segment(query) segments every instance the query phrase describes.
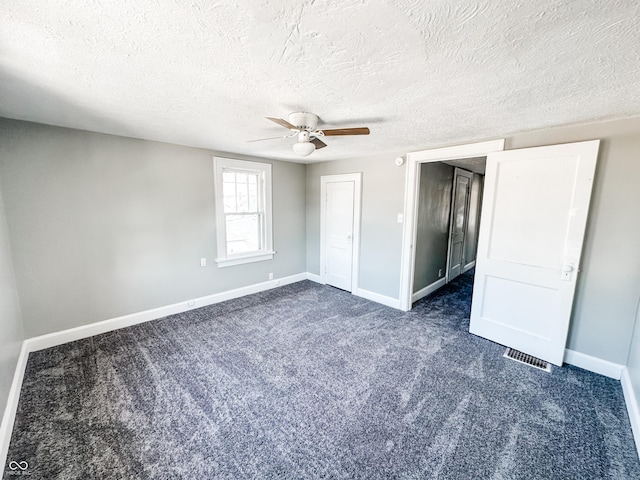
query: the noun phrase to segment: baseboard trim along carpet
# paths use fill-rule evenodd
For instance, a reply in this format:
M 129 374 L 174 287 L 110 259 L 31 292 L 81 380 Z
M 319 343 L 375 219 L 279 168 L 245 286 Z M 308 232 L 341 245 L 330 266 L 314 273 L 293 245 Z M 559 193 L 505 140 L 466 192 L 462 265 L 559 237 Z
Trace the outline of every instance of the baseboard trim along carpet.
M 303 273 L 272 280 L 177 303 L 153 309 L 147 310 L 65 330 L 27 339 L 23 343 L 15 371 L 0 429 L 0 462 L 4 465 L 9 445 L 27 361 L 29 353 L 64 344 L 70 342 L 131 326 L 183 312 L 256 293 L 308 279 L 310 274 Z
M 320 276 L 310 273 L 303 273 L 272 280 L 185 301 L 157 308 L 134 313 L 28 339 L 23 342 L 21 354 L 17 364 L 11 389 L 2 422 L 0 433 L 0 460 L 4 463 L 9 444 L 26 364 L 29 353 L 53 347 L 74 341 L 176 314 L 221 302 L 268 290 L 307 279 L 322 284 Z M 355 295 L 399 310 L 399 300 L 362 289 L 358 289 Z
M 528 477 L 547 478 L 550 471 L 563 478 L 640 478 L 632 430 L 638 423 L 628 373 L 623 372 L 626 394 L 618 381 L 568 365 L 547 375 L 501 358 L 502 347 L 468 334 L 470 280 L 462 277 L 416 305 L 413 313 L 400 312 L 344 292 L 305 281 L 149 322 L 29 354 L 6 460 L 27 461 L 48 479 L 70 471 L 83 478 L 97 478 L 109 471 L 119 477 L 153 478 L 169 471 L 178 476 L 216 477 L 362 478 L 418 477 L 428 473 L 434 478 Z M 21 362 L 22 372 L 30 344 L 27 340 Z M 193 462 L 183 463 L 194 452 L 203 452 Z M 503 391 L 501 384 L 519 387 Z M 546 454 L 556 446 L 559 455 Z
M 358 296 L 375 302 L 381 304 L 391 307 L 391 308 L 400 309 L 400 299 L 390 297 L 373 292 L 366 290 L 362 289 L 358 289 L 354 293 Z
M 14 374 L 5 409 L 0 426 L 0 461 L 2 465 L 5 465 L 16 414 L 29 352 L 27 343 L 25 340 L 22 344 L 21 351 L 19 355 Z
M 156 319 L 233 299 L 268 290 L 307 279 L 307 272 L 272 280 L 214 294 L 184 301 L 170 305 L 118 317 L 32 338 L 25 340 L 29 345 L 29 351 L 36 351 L 130 326 Z
M 629 417 L 635 442 L 636 448 L 640 458 L 640 409 L 639 405 L 628 370 L 625 366 L 622 371 L 621 382 L 622 388 Z
M 444 277 L 440 279 L 412 294 L 412 302 L 416 302 L 424 297 L 440 288 L 446 284 L 446 280 Z
M 564 362 L 566 363 L 613 379 L 620 380 L 625 366 L 620 364 L 618 364 L 569 349 L 565 350 Z
M 363 289 L 358 288 L 352 293 L 357 296 L 397 309 L 401 309 L 400 306 L 400 300 L 396 298 L 390 297 L 370 291 Z M 307 273 L 306 279 L 321 284 L 325 284 L 322 280 L 321 276 L 311 273 Z
M 0 461 L 4 466 L 9 446 L 29 353 L 145 322 L 225 301 L 268 290 L 307 279 L 321 284 L 319 275 L 303 273 L 214 294 L 170 305 L 106 320 L 87 325 L 27 339 L 22 344 L 6 406 L 0 427 Z M 568 364 L 608 377 L 621 381 L 625 401 L 637 449 L 640 457 L 640 405 L 633 389 L 629 374 L 625 366 L 604 360 L 566 348 L 564 361 Z M 396 309 L 400 309 L 400 300 L 362 289 L 358 289 L 354 294 L 361 297 Z M 436 290 L 445 284 L 444 278 L 413 294 L 421 298 Z
M 323 284 L 322 280 L 320 276 L 320 275 L 313 274 L 311 273 L 307 273 L 307 279 L 316 283 Z
M 475 267 L 477 261 L 473 260 L 463 267 L 462 272 L 463 273 L 464 273 L 471 269 Z

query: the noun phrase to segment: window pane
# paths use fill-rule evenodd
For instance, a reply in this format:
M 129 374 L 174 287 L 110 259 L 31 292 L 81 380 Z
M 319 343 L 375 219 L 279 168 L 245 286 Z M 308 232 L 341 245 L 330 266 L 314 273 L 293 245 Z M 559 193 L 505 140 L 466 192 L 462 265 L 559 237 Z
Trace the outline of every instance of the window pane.
M 226 225 L 227 255 L 255 252 L 261 250 L 260 239 L 260 215 L 257 214 L 253 215 L 226 215 Z
M 227 212 L 232 213 L 237 211 L 236 196 L 236 187 L 235 183 L 228 183 L 224 182 L 223 185 L 223 189 L 224 209 L 225 213 Z
M 255 212 L 258 211 L 258 204 L 257 185 L 255 184 L 251 184 L 250 182 L 249 187 L 249 211 Z
M 246 180 L 246 175 L 244 175 L 245 179 L 245 182 L 242 183 L 238 181 L 236 185 L 237 197 L 237 212 L 249 212 L 248 191 L 248 186 Z
M 223 189 L 224 213 L 240 213 L 259 212 L 260 205 L 259 196 L 259 192 L 260 172 L 253 173 L 247 172 L 224 172 L 223 177 Z

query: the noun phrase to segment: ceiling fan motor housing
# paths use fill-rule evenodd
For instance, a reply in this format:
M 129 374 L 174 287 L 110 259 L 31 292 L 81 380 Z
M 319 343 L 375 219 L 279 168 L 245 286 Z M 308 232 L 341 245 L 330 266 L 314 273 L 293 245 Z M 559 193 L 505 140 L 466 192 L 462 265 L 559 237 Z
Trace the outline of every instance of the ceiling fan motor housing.
M 304 112 L 294 112 L 289 115 L 288 119 L 289 123 L 301 129 L 310 132 L 315 131 L 319 120 L 318 116 L 312 113 Z

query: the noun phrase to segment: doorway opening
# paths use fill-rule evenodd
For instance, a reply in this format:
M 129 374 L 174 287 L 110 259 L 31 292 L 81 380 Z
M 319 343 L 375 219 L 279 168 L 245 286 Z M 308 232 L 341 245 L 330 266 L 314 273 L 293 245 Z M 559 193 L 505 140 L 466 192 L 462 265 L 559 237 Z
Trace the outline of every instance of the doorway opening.
M 418 201 L 416 207 L 416 230 L 412 303 L 433 292 L 474 267 L 476 254 L 486 156 L 442 162 L 421 163 L 418 181 Z
M 478 230 L 477 263 L 475 273 L 469 332 L 557 365 L 562 365 L 572 308 L 599 145 L 599 139 L 583 142 L 501 151 L 486 152 L 487 161 L 482 210 L 482 222 Z M 445 161 L 440 152 L 419 152 L 407 171 L 407 210 L 410 214 L 405 230 L 406 268 L 403 273 L 406 286 L 402 291 L 405 309 L 411 309 L 416 257 L 416 217 L 418 213 L 420 164 L 433 161 Z M 448 276 L 456 275 L 458 267 L 449 261 Z
M 504 150 L 504 139 L 416 152 L 407 155 L 407 174 L 406 181 L 405 214 L 406 221 L 404 226 L 400 302 L 400 308 L 406 311 L 410 310 L 413 302 L 446 284 L 451 272 L 449 268 L 449 226 L 451 222 L 451 198 L 455 167 L 470 170 L 483 167 L 487 154 Z M 416 252 L 418 248 L 418 214 L 424 213 L 427 209 L 419 209 L 420 201 L 420 183 L 422 174 L 429 175 L 422 171 L 422 166 L 430 164 L 436 165 L 429 174 L 444 176 L 451 174 L 450 184 L 440 178 L 437 183 L 449 191 L 439 193 L 440 199 L 450 207 L 445 209 L 446 214 L 436 221 L 440 228 L 440 242 L 436 248 L 439 250 L 438 258 L 446 260 L 438 266 L 431 264 L 424 270 L 421 265 L 416 266 Z M 459 269 L 459 274 L 474 267 L 473 261 L 466 262 L 472 252 L 475 259 L 475 249 L 477 245 L 477 225 L 472 225 L 476 238 L 468 241 L 475 246 L 459 257 L 463 263 Z M 428 252 L 424 257 L 429 264 L 431 257 Z M 417 289 L 417 281 L 422 282 Z M 473 180 L 469 187 L 473 188 Z M 461 230 L 466 231 L 463 224 Z

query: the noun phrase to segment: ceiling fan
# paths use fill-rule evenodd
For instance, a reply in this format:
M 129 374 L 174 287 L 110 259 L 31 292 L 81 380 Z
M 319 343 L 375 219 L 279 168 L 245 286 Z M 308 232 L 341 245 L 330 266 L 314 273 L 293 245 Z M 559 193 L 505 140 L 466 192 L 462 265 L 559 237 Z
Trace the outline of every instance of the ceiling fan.
M 319 118 L 316 114 L 305 112 L 295 112 L 288 115 L 288 121 L 280 118 L 265 117 L 269 120 L 290 130 L 291 134 L 279 137 L 273 137 L 268 139 L 252 140 L 257 141 L 268 140 L 274 138 L 288 138 L 296 136 L 298 141 L 292 147 L 295 153 L 301 156 L 308 156 L 316 150 L 328 146 L 321 139 L 321 137 L 332 136 L 359 135 L 368 135 L 371 131 L 366 127 L 330 129 L 318 129 L 317 126 Z

